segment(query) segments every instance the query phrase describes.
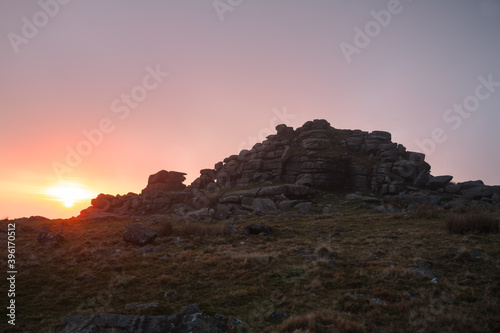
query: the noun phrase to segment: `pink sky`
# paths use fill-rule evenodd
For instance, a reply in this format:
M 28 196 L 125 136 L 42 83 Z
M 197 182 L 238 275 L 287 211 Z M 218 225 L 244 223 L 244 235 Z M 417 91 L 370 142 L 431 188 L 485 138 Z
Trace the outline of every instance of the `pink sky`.
M 409 150 L 425 151 L 434 175 L 451 174 L 458 181 L 481 179 L 489 184 L 500 184 L 499 165 L 500 86 L 494 86 L 500 79 L 500 1 L 331 1 L 267 1 L 261 0 L 203 1 L 117 1 L 41 0 L 41 1 L 0 1 L 0 108 L 1 112 L 0 151 L 0 218 L 41 215 L 53 218 L 75 216 L 91 202 L 87 199 L 69 208 L 42 193 L 62 181 L 80 184 L 94 194 L 140 192 L 146 185 L 148 176 L 162 169 L 187 172 L 187 185 L 199 175 L 199 171 L 262 140 L 280 122 L 297 128 L 310 119 L 325 118 L 336 128 L 390 131 L 394 141 L 404 144 Z M 66 159 L 68 148 L 86 153 L 69 167 Z M 465 104 L 475 111 L 461 113 L 453 111 L 454 104 Z M 91 146 L 81 142 L 89 140 L 83 132 L 93 133 Z M 479 87 L 485 79 L 493 82 L 493 87 Z M 370 35 L 368 41 L 357 35 L 359 30 Z M 437 128 L 440 135 L 431 138 Z

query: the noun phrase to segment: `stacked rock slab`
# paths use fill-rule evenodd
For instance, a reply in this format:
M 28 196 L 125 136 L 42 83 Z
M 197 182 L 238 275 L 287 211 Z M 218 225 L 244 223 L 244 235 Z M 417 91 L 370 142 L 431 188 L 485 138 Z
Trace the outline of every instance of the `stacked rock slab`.
M 203 169 L 200 177 L 191 184 L 192 188 L 203 189 L 213 183 L 222 188 L 230 188 L 269 181 L 297 184 L 325 190 L 372 190 L 382 194 L 398 193 L 408 186 L 415 186 L 417 178 L 429 174 L 430 167 L 424 160 L 424 154 L 406 151 L 404 146 L 391 142 L 391 133 L 380 131 L 366 132 L 358 130 L 342 130 L 333 128 L 326 120 L 307 121 L 303 126 L 295 130 L 283 124 L 276 127 L 277 133 L 269 136 L 264 142 L 255 144 L 251 150 L 243 150 L 237 155 L 233 155 L 216 164 L 213 170 Z
M 141 194 L 148 196 L 159 192 L 182 191 L 187 187 L 182 182 L 187 178 L 183 177 L 187 174 L 181 172 L 160 170 L 158 173 L 149 176 L 148 183 L 147 187 L 142 190 Z

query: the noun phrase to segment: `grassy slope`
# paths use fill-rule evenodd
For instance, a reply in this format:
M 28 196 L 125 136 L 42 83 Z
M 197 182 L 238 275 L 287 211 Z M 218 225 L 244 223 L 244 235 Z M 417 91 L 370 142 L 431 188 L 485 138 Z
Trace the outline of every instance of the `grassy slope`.
M 67 240 L 60 245 L 41 246 L 36 240 L 37 232 L 17 229 L 17 330 L 33 332 L 59 325 L 66 315 L 102 312 L 141 315 L 175 314 L 183 306 L 197 302 L 203 311 L 211 315 L 218 313 L 241 319 L 255 332 L 280 331 L 281 323 L 267 319 L 272 311 L 279 310 L 291 316 L 303 315 L 321 309 L 332 311 L 344 319 L 362 324 L 368 332 L 405 332 L 421 330 L 427 332 L 500 332 L 500 234 L 468 235 L 448 235 L 444 228 L 444 215 L 437 219 L 423 219 L 396 214 L 390 215 L 351 210 L 343 216 L 264 217 L 253 219 L 271 225 L 275 231 L 272 236 L 246 236 L 242 232 L 248 220 L 235 223 L 241 233 L 233 236 L 183 237 L 181 242 L 173 242 L 173 237 L 158 237 L 151 246 L 159 252 L 137 255 L 138 248 L 122 241 L 122 229 L 130 221 L 94 222 L 52 221 L 29 223 L 35 227 L 46 227 L 65 236 Z M 431 279 L 408 271 L 408 267 L 418 267 L 419 260 L 434 263 L 433 271 L 445 277 L 432 284 Z M 125 309 L 126 303 L 142 303 L 159 302 L 158 309 Z M 2 236 L 1 266 L 6 267 L 6 242 Z M 174 289 L 175 295 L 164 298 L 164 292 Z M 467 251 L 479 251 L 482 258 L 476 258 Z M 5 317 L 0 323 L 0 332 L 7 327 Z M 380 298 L 385 304 L 369 302 L 373 298 Z M 404 294 L 409 291 L 417 295 L 414 299 Z M 149 226 L 158 231 L 161 223 Z M 94 278 L 86 280 L 85 274 L 93 274 Z M 105 252 L 120 248 L 118 253 Z M 316 260 L 307 255 L 318 254 Z M 461 250 L 459 255 L 449 250 Z M 358 293 L 367 297 L 355 297 Z

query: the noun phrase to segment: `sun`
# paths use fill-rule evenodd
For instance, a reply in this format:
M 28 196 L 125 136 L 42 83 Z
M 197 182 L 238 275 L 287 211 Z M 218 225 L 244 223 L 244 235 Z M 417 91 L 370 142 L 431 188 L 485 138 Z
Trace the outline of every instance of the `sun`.
M 50 200 L 59 201 L 66 207 L 70 208 L 76 203 L 91 199 L 97 196 L 96 194 L 89 190 L 84 186 L 80 184 L 66 182 L 62 182 L 57 185 L 51 186 L 46 188 L 42 193 L 48 196 Z

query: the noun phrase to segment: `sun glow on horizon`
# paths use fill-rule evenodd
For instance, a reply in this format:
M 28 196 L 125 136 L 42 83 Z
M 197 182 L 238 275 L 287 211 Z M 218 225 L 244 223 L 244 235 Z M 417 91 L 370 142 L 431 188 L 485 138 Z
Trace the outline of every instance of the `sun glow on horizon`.
M 84 186 L 80 184 L 67 182 L 62 182 L 57 185 L 51 186 L 46 188 L 42 193 L 48 196 L 50 200 L 57 201 L 61 202 L 64 206 L 68 208 L 72 207 L 76 203 L 95 198 L 97 194 L 88 189 Z

